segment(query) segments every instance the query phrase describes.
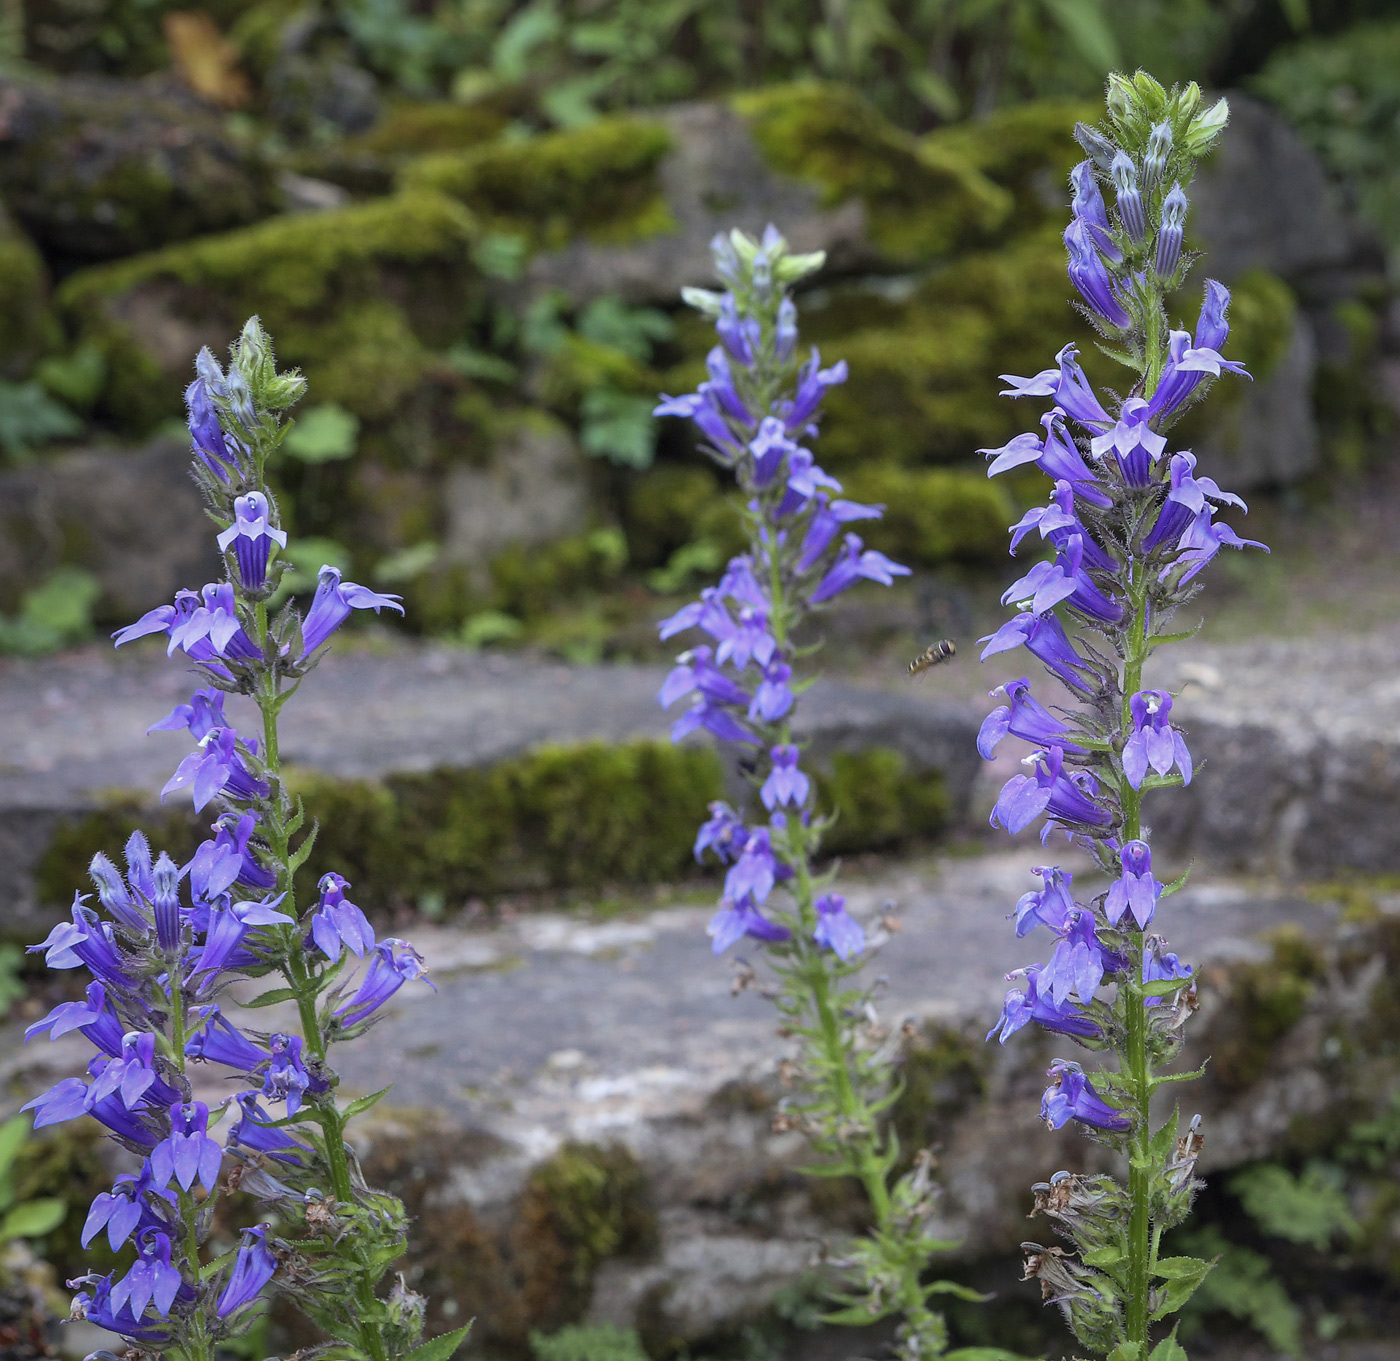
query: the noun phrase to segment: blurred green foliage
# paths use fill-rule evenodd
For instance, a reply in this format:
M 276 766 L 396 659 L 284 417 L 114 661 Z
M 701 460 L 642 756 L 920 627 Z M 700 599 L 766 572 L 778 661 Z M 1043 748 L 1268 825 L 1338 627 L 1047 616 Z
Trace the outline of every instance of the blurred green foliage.
M 24 595 L 18 612 L 11 616 L 0 615 L 0 654 L 26 656 L 40 655 L 86 639 L 92 632 L 94 607 L 100 593 L 98 582 L 90 573 L 74 567 L 61 567 L 51 574 L 43 583 Z

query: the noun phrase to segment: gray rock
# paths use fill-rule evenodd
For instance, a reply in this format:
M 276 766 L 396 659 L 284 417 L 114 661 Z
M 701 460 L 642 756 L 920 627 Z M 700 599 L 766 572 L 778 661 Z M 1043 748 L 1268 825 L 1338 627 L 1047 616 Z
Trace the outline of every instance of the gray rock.
M 631 301 L 674 301 L 683 285 L 711 285 L 714 270 L 709 243 L 715 234 L 736 227 L 758 236 L 769 222 L 778 224 L 795 251 L 827 250 L 832 267 L 844 270 L 876 263 L 878 258 L 866 239 L 864 206 L 853 199 L 831 210 L 821 207 L 819 190 L 774 172 L 766 165 L 743 120 L 722 102 L 678 105 L 659 114 L 671 129 L 675 144 L 660 166 L 660 185 L 677 229 L 630 245 L 613 247 L 578 239 L 563 250 L 539 256 L 531 262 L 525 284 L 531 291 L 561 288 L 579 303 L 613 292 Z
M 8 77 L 0 82 L 0 194 L 43 249 L 79 259 L 105 259 L 252 222 L 277 210 L 278 197 L 271 166 L 258 152 L 231 137 L 221 116 L 186 93 L 138 82 L 87 77 L 36 79 Z
M 0 579 L 6 608 L 61 563 L 76 565 L 94 573 L 103 591 L 98 606 L 101 617 L 126 621 L 172 598 L 176 589 L 210 580 L 218 566 L 200 499 L 189 474 L 188 444 L 177 440 L 161 440 L 137 450 L 94 448 L 74 451 L 27 466 L 0 471 Z
M 541 412 L 523 414 L 509 434 L 494 447 L 488 467 L 455 465 L 447 472 L 442 491 L 446 522 L 443 554 L 448 561 L 467 562 L 483 569 L 492 557 L 511 544 L 531 546 L 577 532 L 589 521 L 589 489 L 582 455 L 568 429 Z

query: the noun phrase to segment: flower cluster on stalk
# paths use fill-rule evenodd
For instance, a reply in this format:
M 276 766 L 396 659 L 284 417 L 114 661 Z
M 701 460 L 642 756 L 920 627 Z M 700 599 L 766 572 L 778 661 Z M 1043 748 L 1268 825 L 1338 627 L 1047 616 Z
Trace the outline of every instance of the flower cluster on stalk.
M 1148 1104 L 1155 1088 L 1193 1075 L 1157 1075 L 1180 1049 L 1182 1025 L 1195 1006 L 1195 976 L 1153 931 L 1164 900 L 1179 886 L 1159 879 L 1141 810 L 1146 791 L 1192 781 L 1193 759 L 1172 717 L 1172 696 L 1143 685 L 1143 666 L 1154 647 L 1173 640 L 1171 619 L 1198 589 L 1197 575 L 1222 547 L 1250 547 L 1221 516 L 1245 504 L 1198 472 L 1194 454 L 1168 448 L 1170 426 L 1222 374 L 1248 375 L 1225 354 L 1229 292 L 1208 280 L 1193 330 L 1171 328 L 1163 300 L 1180 285 L 1193 258 L 1182 246 L 1192 169 L 1226 125 L 1226 103 L 1204 108 L 1196 86 L 1167 91 L 1142 72 L 1110 79 L 1107 126 L 1075 129 L 1088 158 L 1071 173 L 1072 220 L 1065 234 L 1069 276 L 1108 353 L 1135 375 L 1127 395 L 1111 400 L 1089 383 L 1072 344 L 1032 378 L 1006 376 L 1005 396 L 1046 403 L 1034 430 L 988 451 L 989 475 L 1034 465 L 1053 483 L 1049 501 L 1010 527 L 1013 554 L 1037 542 L 1045 554 L 1005 592 L 1014 617 L 983 641 L 983 660 L 1024 647 L 1079 704 L 1052 712 L 1035 699 L 1025 677 L 999 687 L 977 744 L 987 759 L 1008 735 L 1035 747 L 996 800 L 991 823 L 1013 834 L 1039 823 L 1043 844 L 1060 832 L 1086 850 L 1107 881 L 1081 897 L 1069 870 L 1048 864 L 1013 912 L 1018 937 L 1043 932 L 1043 958 L 1012 975 L 1002 1014 L 990 1034 L 1005 1042 L 1028 1023 L 1119 1058 L 1115 1070 L 1092 1072 L 1065 1058 L 1052 1062 L 1040 1110 L 1049 1128 L 1074 1124 L 1130 1156 L 1129 1184 L 1065 1174 L 1036 1188 L 1037 1206 L 1080 1253 L 1027 1243 L 1027 1266 L 1086 1347 L 1121 1361 L 1148 1361 L 1151 1325 L 1177 1310 L 1209 1269 L 1202 1261 L 1158 1256 L 1159 1236 L 1189 1212 L 1198 1126 L 1178 1139 L 1176 1115 L 1154 1130 Z M 1152 1361 L 1184 1359 L 1174 1332 L 1151 1350 Z
M 314 903 L 295 904 L 292 875 L 311 851 L 301 808 L 282 783 L 277 754 L 277 715 L 352 609 L 400 608 L 397 597 L 376 594 L 323 567 L 314 599 L 304 613 L 294 602 L 268 614 L 283 572 L 286 541 L 265 462 L 280 438 L 280 415 L 305 388 L 298 374 L 277 374 L 268 339 L 254 318 L 235 345 L 227 372 L 204 350 L 187 395 L 197 481 L 216 524 L 227 577 L 157 608 L 115 635 L 117 645 L 157 633 L 193 663 L 204 684 L 150 730 L 187 731 L 193 744 L 161 792 L 190 797 L 197 812 L 213 813 L 209 836 L 182 866 L 136 831 L 126 843 L 123 868 L 100 852 L 90 866 L 93 893 L 76 893 L 69 917 L 35 947 L 52 969 L 85 968 L 92 977 L 83 1001 L 64 1003 L 30 1027 L 25 1038 L 80 1032 L 96 1049 L 84 1077 L 68 1077 L 29 1103 L 37 1129 L 84 1115 L 94 1117 L 135 1161 L 91 1206 L 81 1238 L 136 1252 L 129 1266 L 75 1280 L 74 1314 L 108 1329 L 145 1354 L 170 1354 L 201 1361 L 252 1324 L 263 1289 L 272 1282 L 333 1336 L 377 1361 L 403 1355 L 417 1342 L 423 1303 L 403 1293 L 381 1300 L 373 1289 L 406 1232 L 401 1205 L 364 1185 L 343 1140 L 348 1111 L 338 1106 L 328 1047 L 363 1033 L 399 987 L 424 977 L 422 961 L 403 940 L 379 940 L 339 874 L 325 874 Z M 234 1188 L 251 1193 L 266 1211 L 222 1260 L 204 1260 L 216 1204 Z M 230 986 L 279 974 L 283 985 L 243 1005 L 289 1004 L 297 1014 L 282 1030 L 259 1031 L 227 1012 Z M 249 696 L 261 711 L 260 735 L 241 731 L 225 709 L 228 695 Z M 198 1093 L 230 1088 L 234 1093 L 215 1102 Z
M 748 550 L 730 560 L 720 581 L 660 624 L 663 640 L 689 631 L 703 637 L 678 658 L 658 697 L 665 707 L 687 702 L 671 731 L 676 741 L 700 730 L 738 750 L 736 766 L 753 790 L 747 809 L 716 802 L 695 841 L 696 859 L 711 857 L 725 869 L 723 895 L 708 930 L 717 954 L 746 938 L 762 947 L 781 984 L 774 996 L 785 1027 L 801 1044 L 798 1063 L 785 1066 L 798 1090 L 783 1106 L 782 1127 L 803 1129 L 817 1150 L 864 1185 L 876 1220 L 872 1234 L 848 1246 L 834 1321 L 863 1324 L 898 1315 L 900 1356 L 942 1356 L 947 1329 L 928 1303 L 933 1292 L 961 1288 L 921 1279 L 928 1257 L 943 1245 L 928 1232 L 933 1193 L 926 1157 L 902 1178 L 893 1174 L 900 1150 L 877 1117 L 892 1098 L 892 1072 L 868 995 L 841 985 L 859 967 L 867 946 L 864 928 L 814 867 L 825 822 L 792 725 L 806 680 L 797 673 L 810 648 L 798 634 L 812 614 L 861 580 L 888 585 L 909 570 L 866 545 L 856 526 L 880 519 L 884 508 L 851 501 L 812 453 L 824 391 L 848 378 L 844 361 L 825 367 L 816 351 L 801 359 L 792 285 L 821 266 L 822 255 L 794 255 L 772 226 L 757 242 L 737 231 L 712 242 L 722 293 L 688 288 L 683 297 L 713 321 L 719 339 L 706 360 L 707 377 L 693 393 L 663 400 L 655 414 L 690 418 L 702 438 L 702 451 L 734 475 L 742 498 Z

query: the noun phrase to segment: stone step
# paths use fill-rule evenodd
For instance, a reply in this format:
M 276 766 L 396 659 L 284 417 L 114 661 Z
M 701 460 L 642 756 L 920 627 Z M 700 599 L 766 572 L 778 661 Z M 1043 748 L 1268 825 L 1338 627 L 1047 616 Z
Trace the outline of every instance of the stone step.
M 540 1325 L 552 1271 L 578 1264 L 549 1234 L 544 1188 L 566 1186 L 571 1145 L 590 1147 L 623 1185 L 648 1229 L 586 1264 L 586 1316 L 693 1343 L 756 1317 L 807 1272 L 851 1210 L 840 1194 L 795 1173 L 806 1157 L 800 1136 L 772 1130 L 780 1061 L 792 1046 L 776 1035 L 774 1011 L 753 986 L 732 996 L 733 961 L 713 959 L 704 930 L 710 903 L 615 918 L 525 913 L 493 928 L 421 927 L 409 932 L 430 964 L 438 992 L 409 986 L 396 996 L 370 1040 L 336 1054 L 347 1096 L 394 1086 L 360 1134 L 366 1166 L 389 1171 L 418 1219 L 413 1279 L 478 1321 L 481 1342 L 520 1340 L 522 1327 Z M 961 1242 L 955 1261 L 1008 1252 L 1042 1225 L 1026 1225 L 1027 1186 L 1061 1167 L 1087 1171 L 1112 1166 L 1114 1155 L 1068 1131 L 1048 1135 L 1037 1116 L 1045 1069 L 1052 1055 L 1077 1056 L 1073 1046 L 1025 1031 L 1003 1048 L 981 1038 L 999 1013 L 1006 971 L 1045 955 L 1043 940 L 1015 941 L 1006 916 L 1045 856 L 1038 846 L 973 858 L 944 856 L 900 863 L 841 882 L 853 910 L 882 945 L 866 972 L 893 1046 L 907 1017 L 918 1035 L 905 1070 L 919 1117 L 915 1137 L 936 1143 L 944 1192 L 938 1231 Z M 1202 966 L 1201 1006 L 1181 1068 L 1214 1051 L 1209 1078 L 1180 1091 L 1189 1112 L 1205 1113 L 1207 1171 L 1270 1155 L 1353 1093 L 1383 959 L 1385 921 L 1369 936 L 1341 921 L 1339 910 L 1272 883 L 1203 875 L 1163 904 L 1157 924 L 1183 958 Z M 15 1026 L 0 1032 L 0 1082 L 21 1093 L 81 1068 L 87 1048 L 78 1036 L 21 1047 Z M 1270 976 L 1283 985 L 1305 977 L 1304 1001 L 1283 1025 L 1261 1030 L 1245 1004 Z M 1267 934 L 1291 930 L 1293 974 L 1271 960 Z M 200 1070 L 201 1095 L 219 1101 L 229 1088 L 215 1068 Z M 245 1014 L 244 1023 L 276 1030 L 276 1009 Z M 993 1288 L 1019 1299 L 1009 1263 Z M 884 933 L 879 922 L 893 907 L 900 930 Z M 1349 1068 L 1342 1068 L 1338 1035 L 1348 1035 Z

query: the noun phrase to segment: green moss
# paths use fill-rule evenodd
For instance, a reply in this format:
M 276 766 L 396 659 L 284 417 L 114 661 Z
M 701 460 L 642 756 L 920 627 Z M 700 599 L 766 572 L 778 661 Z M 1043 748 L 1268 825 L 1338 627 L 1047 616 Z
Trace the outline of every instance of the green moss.
M 154 347 L 160 335 L 143 344 L 143 319 L 154 311 L 195 327 L 235 330 L 245 316 L 257 313 L 276 339 L 282 364 L 302 367 L 317 394 L 369 419 L 376 418 L 424 378 L 425 347 L 439 347 L 457 334 L 472 290 L 471 247 L 480 235 L 476 223 L 460 204 L 438 195 L 417 192 L 335 211 L 278 218 L 247 229 L 208 237 L 73 275 L 61 288 L 58 300 L 80 333 L 103 349 L 110 371 L 102 402 L 107 415 L 131 429 L 177 410 L 188 362 L 168 373 Z
M 1070 169 L 1084 157 L 1071 132 L 1077 121 L 1095 122 L 1101 115 L 1101 106 L 1076 100 L 1046 99 L 1019 104 L 929 133 L 922 140 L 925 147 L 966 163 L 1015 196 L 1015 212 L 1006 225 L 1020 231 L 1052 216 L 1063 227 L 1064 207 L 1068 200 L 1067 178 Z
M 50 306 L 47 271 L 37 249 L 0 208 L 0 376 L 15 379 L 27 376 L 37 360 L 61 343 L 61 333 L 56 316 Z
M 1003 486 L 986 478 L 985 473 L 913 468 L 874 464 L 851 470 L 844 483 L 847 494 L 862 502 L 886 505 L 885 519 L 870 526 L 865 536 L 872 545 L 905 563 L 932 566 L 946 562 L 975 563 L 999 562 L 1006 557 L 1007 525 L 1014 517 L 1011 499 Z
M 636 477 L 627 489 L 624 511 L 624 522 L 630 561 L 638 568 L 661 567 L 675 551 L 698 540 L 708 540 L 720 545 L 726 556 L 741 549 L 742 524 L 733 503 L 715 475 L 704 467 L 662 462 Z
M 816 185 L 827 208 L 857 198 L 867 211 L 870 240 L 893 261 L 911 264 L 933 260 L 985 237 L 1009 218 L 1012 197 L 975 168 L 965 155 L 928 139 L 920 140 L 891 125 L 855 90 L 838 84 L 803 82 L 736 96 L 733 107 L 749 121 L 755 139 L 770 166 Z
M 672 226 L 657 180 L 658 165 L 671 146 L 671 134 L 664 124 L 651 120 L 620 116 L 600 119 L 585 126 L 520 141 L 501 142 L 463 151 L 428 155 L 411 162 L 402 172 L 402 186 L 444 193 L 468 205 L 495 230 L 517 233 L 539 248 L 559 248 L 578 235 L 619 243 L 641 239 Z
M 899 1066 L 901 1089 L 889 1116 L 904 1155 L 907 1159 L 920 1149 L 936 1147 L 952 1122 L 965 1114 L 970 1104 L 984 1093 L 986 1063 L 984 1046 L 962 1033 L 930 1021 L 906 1044 Z
M 94 1270 L 106 1271 L 116 1262 L 103 1237 L 85 1250 L 80 1239 L 88 1211 L 95 1196 L 111 1188 L 111 1170 L 103 1151 L 104 1135 L 91 1121 L 79 1121 L 45 1130 L 22 1145 L 14 1166 L 13 1187 L 17 1203 L 51 1197 L 61 1199 L 68 1210 L 62 1223 L 43 1238 L 43 1257 L 55 1266 L 60 1281 Z
M 523 1300 L 526 1316 L 544 1332 L 578 1320 L 587 1307 L 597 1266 L 610 1257 L 648 1252 L 656 1242 L 656 1222 L 643 1173 L 632 1154 L 619 1143 L 603 1147 L 569 1142 L 530 1174 L 518 1212 L 517 1242 L 524 1279 Z
M 368 132 L 347 140 L 343 145 L 347 152 L 362 151 L 378 155 L 393 156 L 409 153 L 460 151 L 494 139 L 505 129 L 509 119 L 500 110 L 480 103 L 466 104 L 446 101 L 426 102 L 404 101 L 391 106 Z
M 828 770 L 816 770 L 819 807 L 838 810 L 838 818 L 823 838 L 823 850 L 830 854 L 893 849 L 936 836 L 948 823 L 949 801 L 940 771 L 914 772 L 901 752 L 889 748 L 873 747 L 862 751 L 833 753 Z
M 1301 1020 L 1324 968 L 1320 952 L 1297 927 L 1283 927 L 1271 935 L 1271 957 L 1266 961 L 1238 966 L 1230 972 L 1228 1002 L 1216 1032 L 1211 1036 L 1211 1072 L 1226 1088 L 1243 1089 L 1259 1079 L 1267 1071 L 1275 1045 Z
M 508 546 L 490 564 L 494 607 L 523 619 L 536 620 L 580 592 L 601 587 L 615 581 L 626 564 L 626 544 L 616 530 L 601 529 L 543 544 Z

